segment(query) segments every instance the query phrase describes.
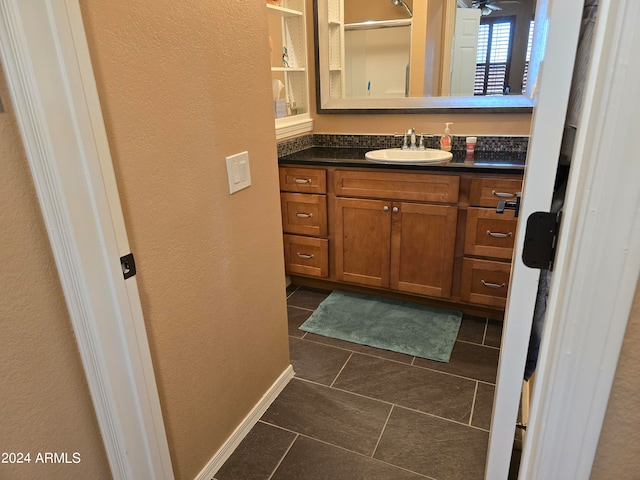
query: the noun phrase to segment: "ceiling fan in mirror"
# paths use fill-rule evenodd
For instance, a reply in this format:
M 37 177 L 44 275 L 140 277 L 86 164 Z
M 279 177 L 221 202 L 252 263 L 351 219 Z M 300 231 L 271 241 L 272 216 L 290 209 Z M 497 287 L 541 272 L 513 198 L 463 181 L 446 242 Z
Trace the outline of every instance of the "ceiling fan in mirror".
M 471 0 L 471 5 L 468 6 L 469 0 L 458 0 L 458 6 L 460 7 L 462 3 L 466 8 L 473 8 L 480 9 L 482 16 L 486 16 L 491 14 L 493 12 L 502 10 L 501 4 L 514 4 L 521 3 L 520 0 Z

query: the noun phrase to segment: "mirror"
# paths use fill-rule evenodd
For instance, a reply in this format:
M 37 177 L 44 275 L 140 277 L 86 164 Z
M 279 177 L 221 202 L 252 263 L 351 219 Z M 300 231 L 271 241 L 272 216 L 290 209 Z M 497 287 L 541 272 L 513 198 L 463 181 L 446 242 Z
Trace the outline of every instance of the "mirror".
M 314 0 L 314 14 L 316 50 L 316 96 L 318 113 L 416 113 L 462 111 L 477 113 L 505 112 L 518 113 L 531 112 L 532 107 L 530 78 L 535 78 L 541 50 L 540 29 L 534 34 L 532 18 L 536 7 L 536 0 Z

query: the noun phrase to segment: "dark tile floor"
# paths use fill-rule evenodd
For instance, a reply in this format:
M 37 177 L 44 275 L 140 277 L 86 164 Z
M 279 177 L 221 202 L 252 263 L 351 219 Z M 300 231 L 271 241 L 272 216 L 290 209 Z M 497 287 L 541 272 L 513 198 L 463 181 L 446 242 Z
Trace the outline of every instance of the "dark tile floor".
M 496 378 L 502 323 L 477 317 L 465 316 L 449 363 L 437 362 L 306 333 L 297 329 L 330 292 L 292 286 L 287 289 L 291 362 L 295 371 L 295 376 L 216 475 L 216 480 L 343 480 L 401 480 L 405 479 L 470 480 L 483 478 Z

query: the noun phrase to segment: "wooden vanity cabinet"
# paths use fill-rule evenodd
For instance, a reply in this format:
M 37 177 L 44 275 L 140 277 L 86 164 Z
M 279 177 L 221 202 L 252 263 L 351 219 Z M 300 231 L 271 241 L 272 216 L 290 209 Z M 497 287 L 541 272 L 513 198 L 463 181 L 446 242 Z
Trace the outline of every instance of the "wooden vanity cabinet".
M 333 252 L 335 260 L 335 277 L 339 281 L 392 289 L 399 291 L 443 298 L 448 298 L 451 294 L 457 215 L 457 205 L 401 201 L 402 200 L 431 199 L 442 202 L 458 202 L 458 177 L 434 175 L 352 171 L 334 171 L 334 188 L 335 196 L 331 223 L 334 228 Z M 374 199 L 337 196 L 345 193 L 367 197 L 379 197 Z
M 306 168 L 296 166 L 280 166 L 280 176 L 286 269 L 288 273 L 305 277 L 320 277 L 332 283 L 331 289 L 342 283 L 444 300 L 454 307 L 466 304 L 475 312 L 479 308 L 494 312 L 505 307 L 517 222 L 512 209 L 498 215 L 496 208 L 499 200 L 513 200 L 521 189 L 522 179 L 520 175 L 485 175 L 473 173 L 452 174 L 448 172 L 430 173 L 335 167 Z
M 326 170 L 318 169 L 279 167 L 281 198 L 281 209 L 284 238 L 285 270 L 289 273 L 325 278 L 329 277 L 329 259 L 327 207 Z
M 465 302 L 503 308 L 505 307 L 510 275 L 511 261 L 515 239 L 517 223 L 513 210 L 506 210 L 500 214 L 495 211 L 500 200 L 510 201 L 515 199 L 522 186 L 522 178 L 479 177 L 471 179 L 467 215 L 460 287 L 460 297 Z

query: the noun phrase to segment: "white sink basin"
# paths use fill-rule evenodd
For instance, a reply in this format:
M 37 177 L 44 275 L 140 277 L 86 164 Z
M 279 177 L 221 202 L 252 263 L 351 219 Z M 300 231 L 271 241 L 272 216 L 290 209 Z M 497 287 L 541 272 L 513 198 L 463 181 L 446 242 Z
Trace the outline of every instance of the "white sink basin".
M 453 158 L 453 153 L 435 149 L 413 150 L 405 150 L 398 148 L 385 149 L 370 151 L 365 154 L 366 159 L 374 162 L 398 164 L 427 164 L 444 163 L 449 161 Z

